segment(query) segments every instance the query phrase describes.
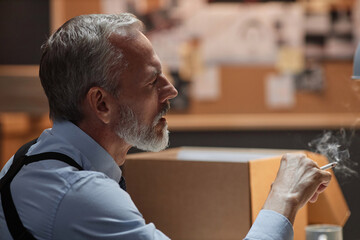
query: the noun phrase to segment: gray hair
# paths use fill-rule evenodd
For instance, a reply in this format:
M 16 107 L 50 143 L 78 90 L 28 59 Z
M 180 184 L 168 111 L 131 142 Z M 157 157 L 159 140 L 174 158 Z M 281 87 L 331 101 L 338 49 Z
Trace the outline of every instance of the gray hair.
M 42 46 L 42 54 L 39 74 L 41 82 L 48 99 L 50 111 L 50 118 L 57 121 L 68 120 L 76 123 L 83 119 L 83 113 L 81 108 L 81 104 L 90 88 L 95 86 L 102 87 L 114 96 L 118 97 L 119 83 L 119 77 L 126 67 L 127 63 L 120 49 L 116 49 L 109 41 L 111 34 L 115 32 L 122 35 L 131 37 L 134 30 L 143 31 L 143 23 L 133 15 L 128 13 L 122 14 L 115 14 L 83 15 L 71 19 L 61 26 Z

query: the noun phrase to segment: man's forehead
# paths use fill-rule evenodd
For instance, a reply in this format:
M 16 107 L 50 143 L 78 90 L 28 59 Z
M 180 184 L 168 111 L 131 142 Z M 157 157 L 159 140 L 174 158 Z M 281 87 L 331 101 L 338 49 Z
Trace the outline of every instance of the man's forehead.
M 158 57 L 155 53 L 151 43 L 141 31 L 135 30 L 137 31 L 131 35 L 133 36 L 125 36 L 116 32 L 111 35 L 109 39 L 110 43 L 121 52 L 128 63 L 128 70 L 134 69 L 138 69 L 141 65 L 147 73 L 149 77 L 154 76 L 161 74 L 161 65 L 160 61 Z
M 137 62 L 139 60 L 138 58 L 146 59 L 149 61 L 157 61 L 158 59 L 150 42 L 145 35 L 141 32 L 137 30 L 136 29 L 136 33 L 132 34 L 132 36 L 125 36 L 115 33 L 112 34 L 109 39 L 110 42 L 116 49 L 121 51 L 125 58 L 136 58 Z
M 121 31 L 116 31 L 112 33 L 109 37 L 109 42 L 115 47 L 119 48 L 123 51 L 136 51 L 140 47 L 144 47 L 145 43 L 149 40 L 138 30 L 130 30 L 132 31 L 128 31 L 126 35 Z

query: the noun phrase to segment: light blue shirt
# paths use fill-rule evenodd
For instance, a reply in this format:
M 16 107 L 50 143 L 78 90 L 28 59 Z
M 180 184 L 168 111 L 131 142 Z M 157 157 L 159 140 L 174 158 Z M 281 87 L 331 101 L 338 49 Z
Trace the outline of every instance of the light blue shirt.
M 136 207 L 128 194 L 119 187 L 118 183 L 121 177 L 121 171 L 111 156 L 93 139 L 72 123 L 64 121 L 55 123 L 52 129 L 45 130 L 38 139 L 37 143 L 30 148 L 27 155 L 31 155 L 51 151 L 59 152 L 69 156 L 85 169 L 80 171 L 60 161 L 54 160 L 46 160 L 32 163 L 23 167 L 12 182 L 11 189 L 17 211 L 23 224 L 33 235 L 37 239 L 105 239 L 152 240 L 169 239 L 151 223 L 146 223 L 141 214 Z M 293 231 L 290 222 L 283 216 L 275 212 L 262 210 L 245 239 L 263 239 L 269 240 L 292 239 Z M 4 240 L 12 239 L 8 230 L 0 203 L 0 238 Z M 0 173 L 0 178 L 4 176 L 12 162 L 11 158 Z
M 282 215 L 274 211 L 268 210 L 261 210 L 256 219 L 245 239 L 246 240 L 289 240 L 293 239 L 293 229 L 292 225 L 288 219 Z

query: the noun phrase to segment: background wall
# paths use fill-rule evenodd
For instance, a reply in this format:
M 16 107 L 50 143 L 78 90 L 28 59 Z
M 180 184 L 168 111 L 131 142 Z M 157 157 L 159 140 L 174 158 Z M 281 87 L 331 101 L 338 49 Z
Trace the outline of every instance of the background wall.
M 169 115 L 169 126 L 171 133 L 170 147 L 185 146 L 208 146 L 297 149 L 309 149 L 308 143 L 328 129 L 336 130 L 342 127 L 355 134 L 349 150 L 353 161 L 359 163 L 360 159 L 357 119 L 359 114 L 359 84 L 350 80 L 352 73 L 352 60 L 322 60 L 318 62 L 324 74 L 325 84 L 321 91 L 295 91 L 295 103 L 291 108 L 279 109 L 268 108 L 265 97 L 266 77 L 270 74 L 278 73 L 278 68 L 270 64 L 223 64 L 219 66 L 219 97 L 214 100 L 201 100 L 190 97 L 188 108 L 180 110 L 173 110 Z M 0 4 L 0 72 L 0 124 L 1 128 L 0 167 L 4 164 L 23 143 L 38 136 L 44 128 L 52 127 L 48 119 L 47 104 L 37 77 L 39 54 L 39 47 L 49 34 L 66 21 L 75 15 L 103 12 L 104 1 L 96 0 L 53 0 L 49 1 L 21 0 L 17 1 L 3 0 Z M 360 230 L 358 226 L 360 211 L 358 204 L 360 196 L 359 189 L 360 185 L 358 177 L 340 183 L 352 214 L 344 229 L 345 239 L 360 239 Z M 145 13 L 156 11 L 165 1 L 149 1 L 145 8 L 139 8 Z M 196 116 L 202 116 L 207 114 L 200 124 L 196 122 Z M 281 126 L 277 123 L 284 119 L 288 119 L 288 123 Z M 234 119 L 231 125 L 226 125 L 229 117 Z M 341 1 L 352 5 L 355 1 Z M 297 114 L 303 114 L 300 122 Z M 324 115 L 319 120 L 319 113 Z M 138 151 L 132 148 L 132 152 Z
M 18 0 L 14 1 L 10 0 L 1 0 L 0 5 L 0 64 L 38 64 L 40 57 L 40 46 L 46 39 L 49 33 L 50 28 L 49 1 L 45 0 L 38 1 L 34 0 Z

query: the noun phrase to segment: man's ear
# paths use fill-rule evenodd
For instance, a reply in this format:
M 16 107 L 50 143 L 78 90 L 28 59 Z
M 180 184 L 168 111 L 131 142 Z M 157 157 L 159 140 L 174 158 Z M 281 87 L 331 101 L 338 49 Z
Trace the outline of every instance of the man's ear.
M 111 95 L 107 91 L 100 87 L 91 87 L 86 95 L 86 99 L 88 103 L 88 105 L 91 111 L 96 115 L 99 120 L 106 124 L 110 123 L 111 115 L 111 101 L 113 100 Z

